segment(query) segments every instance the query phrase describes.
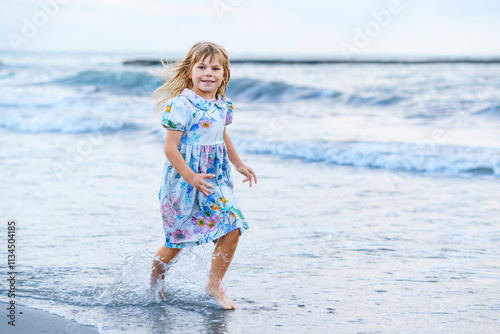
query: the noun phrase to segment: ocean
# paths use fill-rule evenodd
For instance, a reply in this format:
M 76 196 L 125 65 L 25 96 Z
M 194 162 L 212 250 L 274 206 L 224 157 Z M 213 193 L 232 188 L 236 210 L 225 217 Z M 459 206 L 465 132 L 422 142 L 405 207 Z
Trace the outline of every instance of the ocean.
M 0 51 L 0 158 L 2 192 L 0 206 L 5 225 L 0 256 L 7 263 L 7 220 L 16 220 L 17 273 L 16 302 L 97 327 L 100 333 L 251 333 L 260 332 L 307 333 L 497 333 L 500 328 L 500 260 L 500 63 L 342 63 L 338 64 L 234 63 L 227 94 L 235 105 L 234 121 L 227 129 L 243 161 L 255 170 L 259 182 L 250 189 L 243 176 L 233 171 L 236 196 L 250 227 L 242 236 L 224 284 L 238 309 L 226 312 L 202 292 L 208 276 L 212 244 L 181 251 L 163 282 L 166 300 L 153 299 L 147 292 L 152 257 L 164 240 L 158 195 L 165 156 L 162 148 L 166 130 L 160 124 L 160 115 L 154 113 L 153 92 L 161 83 L 162 66 L 124 65 L 125 61 L 143 58 L 157 60 L 161 55 L 130 54 L 14 53 Z M 1 285 L 0 301 L 9 302 L 6 285 Z M 0 278 L 5 282 L 8 270 L 3 266 Z

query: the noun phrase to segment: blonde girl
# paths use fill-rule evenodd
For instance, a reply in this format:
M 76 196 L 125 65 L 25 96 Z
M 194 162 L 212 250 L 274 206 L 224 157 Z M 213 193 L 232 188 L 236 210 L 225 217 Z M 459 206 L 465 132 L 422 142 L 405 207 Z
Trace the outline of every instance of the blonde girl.
M 226 294 L 222 286 L 222 281 L 236 249 L 241 234 L 249 227 L 233 193 L 233 184 L 229 162 L 231 162 L 237 171 L 246 177 L 243 182 L 249 181 L 250 188 L 253 180 L 257 184 L 257 177 L 253 170 L 242 162 L 237 153 L 226 130 L 226 126 L 232 123 L 233 115 L 233 106 L 231 100 L 225 96 L 226 89 L 230 76 L 229 59 L 226 50 L 221 46 L 208 42 L 198 42 L 190 49 L 185 59 L 174 64 L 170 79 L 155 91 L 154 97 L 158 100 L 156 108 L 162 112 L 161 124 L 167 129 L 164 150 L 166 157 L 159 194 L 165 239 L 165 244 L 156 252 L 152 267 L 151 280 L 151 290 L 156 291 L 159 275 L 163 280 L 166 267 L 182 248 L 205 244 L 210 241 L 215 243 L 208 282 L 205 290 L 211 296 L 225 309 L 234 309 L 235 304 Z

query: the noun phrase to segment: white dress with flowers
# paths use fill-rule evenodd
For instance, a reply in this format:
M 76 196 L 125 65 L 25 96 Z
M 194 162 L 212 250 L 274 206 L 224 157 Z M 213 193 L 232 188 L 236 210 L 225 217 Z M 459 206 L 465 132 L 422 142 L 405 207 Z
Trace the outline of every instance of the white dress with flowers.
M 204 179 L 209 183 L 213 185 L 215 189 L 209 188 L 213 193 L 207 197 L 184 180 L 167 159 L 164 166 L 159 195 L 164 230 L 166 238 L 165 245 L 170 248 L 183 248 L 202 244 L 216 240 L 220 237 L 238 228 L 240 233 L 249 228 L 233 194 L 233 185 L 227 151 L 223 138 L 225 125 L 231 124 L 233 115 L 233 107 L 230 100 L 219 95 L 216 100 L 207 100 L 186 88 L 181 94 L 167 101 L 163 110 L 161 124 L 168 129 L 178 130 L 183 132 L 178 148 L 184 159 L 190 168 L 197 173 L 215 174 L 215 177 Z

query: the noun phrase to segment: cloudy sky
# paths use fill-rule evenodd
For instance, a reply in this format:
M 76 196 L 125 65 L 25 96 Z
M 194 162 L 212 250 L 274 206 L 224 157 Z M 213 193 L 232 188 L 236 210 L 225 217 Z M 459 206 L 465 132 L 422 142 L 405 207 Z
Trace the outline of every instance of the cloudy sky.
M 155 0 L 0 0 L 0 49 L 38 50 L 99 51 L 114 51 L 118 52 L 184 54 L 191 45 L 200 40 L 208 40 L 224 45 L 232 55 L 332 56 L 348 53 L 366 55 L 476 55 L 500 56 L 500 1 L 496 0 L 329 0 L 193 0 L 189 1 Z

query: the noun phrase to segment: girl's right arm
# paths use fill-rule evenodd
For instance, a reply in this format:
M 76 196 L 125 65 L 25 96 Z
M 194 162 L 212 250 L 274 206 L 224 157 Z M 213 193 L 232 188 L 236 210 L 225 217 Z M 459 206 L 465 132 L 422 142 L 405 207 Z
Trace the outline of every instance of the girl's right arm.
M 187 182 L 206 196 L 214 192 L 207 189 L 215 187 L 209 183 L 204 179 L 213 177 L 216 175 L 210 174 L 196 173 L 188 166 L 178 149 L 178 146 L 183 133 L 182 131 L 168 129 L 167 132 L 164 147 L 164 151 L 167 158 L 175 169 Z

